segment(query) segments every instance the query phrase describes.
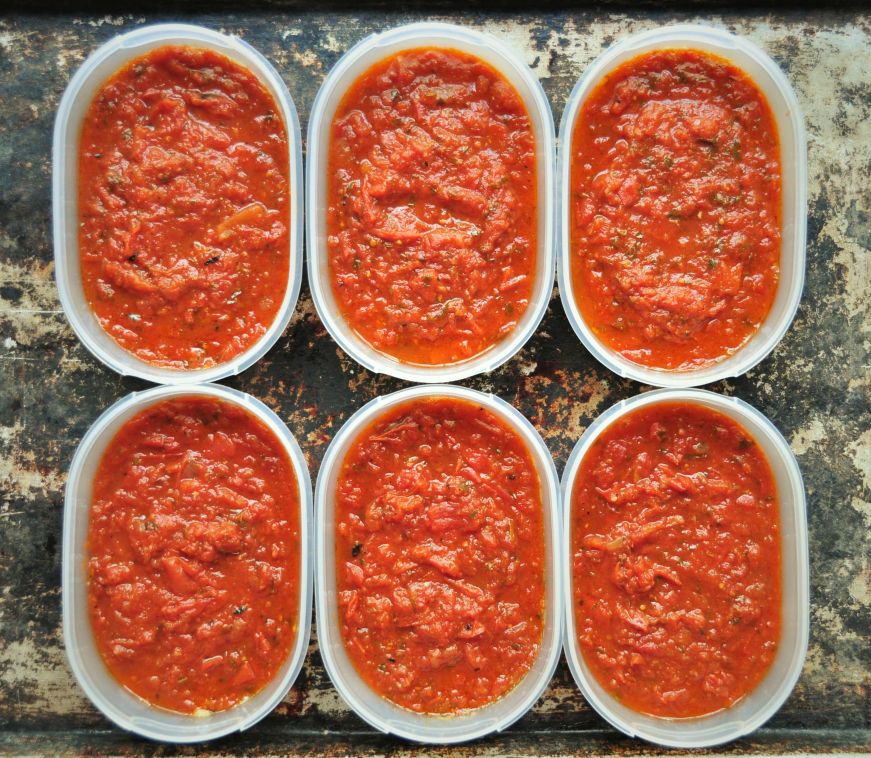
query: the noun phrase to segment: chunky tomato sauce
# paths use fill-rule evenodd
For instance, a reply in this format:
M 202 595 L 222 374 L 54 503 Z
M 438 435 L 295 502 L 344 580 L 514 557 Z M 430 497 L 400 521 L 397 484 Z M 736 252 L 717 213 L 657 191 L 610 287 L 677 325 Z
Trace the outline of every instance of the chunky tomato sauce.
M 572 496 L 573 595 L 577 637 L 586 662 L 603 687 L 631 709 L 660 716 L 683 717 L 703 715 L 727 707 L 752 690 L 765 676 L 774 658 L 780 635 L 781 585 L 780 527 L 776 488 L 767 458 L 747 432 L 726 416 L 694 404 L 662 403 L 633 412 L 613 423 L 599 437 L 584 458 Z
M 414 400 L 388 412 L 360 434 L 345 458 L 336 488 L 336 571 L 342 635 L 349 656 L 365 681 L 377 692 L 397 704 L 418 712 L 447 714 L 482 706 L 504 695 L 520 681 L 536 659 L 543 631 L 544 565 L 543 517 L 538 475 L 522 439 L 491 412 L 461 399 L 442 398 Z
M 88 545 L 88 592 L 91 620 L 99 652 L 117 681 L 154 705 L 186 713 L 223 710 L 242 702 L 265 686 L 284 663 L 294 643 L 299 622 L 300 528 L 298 485 L 292 465 L 279 440 L 259 420 L 240 408 L 214 399 L 187 397 L 162 401 L 127 422 L 111 442 L 99 466 L 94 482 Z
M 519 94 L 500 73 L 476 57 L 454 50 L 426 48 L 401 52 L 376 64 L 355 82 L 338 107 L 332 127 L 329 166 L 327 231 L 329 262 L 334 295 L 348 324 L 373 347 L 400 360 L 418 364 L 446 364 L 470 358 L 490 348 L 514 329 L 530 302 L 536 262 L 537 218 L 535 139 L 528 113 Z
M 666 369 L 700 368 L 734 353 L 754 335 L 770 311 L 778 286 L 781 236 L 781 171 L 777 130 L 766 98 L 747 75 L 722 59 L 694 50 L 668 50 L 644 54 L 620 66 L 597 86 L 581 110 L 573 136 L 571 164 L 571 269 L 576 301 L 588 326 L 606 345 L 639 364 Z
M 289 266 L 289 167 L 286 129 L 273 98 L 254 75 L 225 57 L 207 50 L 172 46 L 160 48 L 130 62 L 110 78 L 95 95 L 85 118 L 80 142 L 79 173 L 80 265 L 85 296 L 101 325 L 124 349 L 152 365 L 177 369 L 196 369 L 220 364 L 245 351 L 265 333 L 277 315 L 286 292 Z

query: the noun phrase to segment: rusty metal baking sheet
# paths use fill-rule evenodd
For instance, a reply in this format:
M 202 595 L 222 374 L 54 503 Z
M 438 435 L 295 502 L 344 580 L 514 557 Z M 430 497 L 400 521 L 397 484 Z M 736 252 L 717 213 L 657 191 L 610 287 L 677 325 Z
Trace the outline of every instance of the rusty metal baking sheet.
M 767 51 L 787 72 L 804 111 L 809 135 L 808 267 L 804 298 L 793 326 L 772 355 L 741 379 L 719 382 L 710 389 L 747 400 L 771 418 L 792 445 L 806 478 L 811 553 L 811 642 L 802 676 L 792 696 L 772 720 L 751 736 L 710 752 L 871 752 L 871 349 L 871 19 L 861 11 L 754 9 L 700 14 L 647 6 L 638 11 L 605 5 L 596 10 L 564 12 L 548 3 L 543 14 L 505 9 L 471 13 L 466 4 L 438 5 L 439 13 L 395 13 L 387 3 L 289 10 L 242 0 L 238 7 L 197 5 L 186 14 L 82 15 L 69 10 L 0 18 L 0 753 L 175 753 L 121 732 L 100 716 L 77 686 L 65 659 L 60 626 L 60 533 L 65 472 L 78 441 L 103 408 L 145 383 L 120 377 L 102 366 L 77 341 L 60 308 L 54 283 L 50 231 L 51 132 L 57 103 L 69 78 L 88 54 L 111 36 L 146 23 L 181 19 L 240 35 L 268 57 L 287 81 L 305 129 L 312 100 L 327 71 L 350 45 L 369 33 L 423 17 L 462 23 L 490 32 L 519 50 L 542 81 L 558 120 L 575 79 L 609 43 L 624 35 L 677 20 L 712 23 L 746 36 Z M 599 754 L 656 753 L 658 749 L 617 734 L 585 704 L 563 662 L 539 704 L 507 732 L 452 750 L 423 749 L 376 733 L 351 713 L 331 686 L 318 656 L 316 626 L 304 670 L 284 703 L 252 730 L 206 746 L 185 748 L 186 753 L 302 753 Z M 254 394 L 281 415 L 305 449 L 313 478 L 330 439 L 350 413 L 375 396 L 406 385 L 362 370 L 341 352 L 320 324 L 305 286 L 292 323 L 263 361 L 226 383 Z M 555 292 L 548 313 L 526 348 L 500 369 L 462 384 L 498 394 L 526 414 L 547 441 L 560 470 L 579 435 L 607 407 L 646 388 L 611 374 L 593 360 L 573 335 Z

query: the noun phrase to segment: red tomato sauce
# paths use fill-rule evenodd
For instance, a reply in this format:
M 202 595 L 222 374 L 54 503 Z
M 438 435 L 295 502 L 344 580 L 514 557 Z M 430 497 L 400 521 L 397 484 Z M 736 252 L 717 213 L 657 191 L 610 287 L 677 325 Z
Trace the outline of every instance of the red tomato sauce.
M 778 286 L 781 236 L 781 173 L 777 127 L 765 97 L 748 76 L 724 60 L 694 50 L 669 50 L 644 54 L 623 64 L 601 82 L 583 105 L 573 136 L 571 164 L 571 269 L 576 301 L 587 325 L 603 343 L 632 361 L 651 367 L 686 370 L 706 366 L 735 352 L 756 333 L 772 307 Z
M 424 48 L 402 52 L 377 63 L 352 85 L 337 110 L 332 127 L 329 163 L 327 228 L 329 264 L 334 295 L 346 322 L 374 348 L 407 363 L 434 365 L 463 361 L 488 349 L 512 331 L 530 303 L 536 262 L 537 214 L 535 139 L 528 113 L 519 94 L 501 74 L 480 59 L 455 50 Z
M 199 397 L 167 399 L 135 416 L 120 429 L 102 458 L 94 482 L 88 542 L 88 592 L 91 621 L 99 651 L 110 671 L 121 684 L 154 705 L 179 712 L 218 711 L 232 707 L 261 690 L 285 662 L 296 638 L 299 618 L 300 530 L 298 483 L 288 455 L 275 435 L 250 413 L 222 401 Z
M 723 414 L 689 403 L 662 403 L 635 411 L 614 422 L 597 439 L 585 457 L 572 493 L 573 598 L 577 636 L 585 661 L 601 685 L 632 710 L 669 718 L 697 716 L 724 709 L 754 689 L 766 674 L 774 658 L 780 637 L 781 581 L 780 523 L 776 489 L 768 459 L 745 430 Z
M 96 94 L 84 119 L 79 152 L 79 255 L 85 297 L 102 326 L 120 346 L 152 365 L 176 369 L 197 369 L 224 363 L 251 347 L 268 329 L 278 313 L 286 292 L 289 267 L 289 164 L 286 129 L 272 96 L 252 73 L 219 54 L 203 49 L 167 46 L 133 60 L 111 77 Z
M 461 399 L 437 398 L 414 400 L 386 413 L 359 435 L 344 460 L 336 491 L 336 572 L 342 636 L 349 656 L 362 677 L 374 690 L 396 704 L 418 712 L 448 714 L 482 706 L 503 696 L 521 680 L 534 662 L 541 643 L 544 607 L 544 553 L 543 519 L 537 471 L 521 438 L 490 411 Z

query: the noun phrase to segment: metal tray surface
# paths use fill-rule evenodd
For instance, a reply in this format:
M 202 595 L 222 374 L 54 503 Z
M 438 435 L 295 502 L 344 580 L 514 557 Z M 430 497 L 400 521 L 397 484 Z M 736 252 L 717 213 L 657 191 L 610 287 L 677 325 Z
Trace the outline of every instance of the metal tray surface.
M 595 57 L 617 38 L 671 22 L 706 22 L 746 36 L 773 57 L 790 78 L 807 121 L 809 151 L 807 279 L 797 319 L 773 353 L 744 376 L 707 387 L 746 400 L 772 419 L 795 451 L 807 486 L 811 569 L 810 647 L 801 677 L 791 697 L 767 724 L 746 738 L 707 753 L 871 752 L 871 314 L 871 234 L 868 177 L 871 171 L 871 17 L 862 10 L 743 3 L 727 6 L 711 2 L 576 5 L 547 0 L 537 5 L 487 2 L 480 6 L 441 0 L 426 6 L 328 0 L 324 5 L 245 0 L 215 3 L 113 5 L 131 15 L 107 15 L 105 0 L 87 6 L 35 0 L 0 18 L 0 509 L 0 754 L 162 754 L 179 750 L 146 742 L 111 726 L 78 689 L 66 661 L 61 634 L 60 541 L 65 478 L 75 446 L 96 417 L 120 397 L 147 384 L 105 369 L 76 338 L 62 311 L 54 281 L 51 238 L 51 133 L 59 98 L 73 73 L 90 52 L 117 33 L 160 21 L 187 21 L 241 36 L 269 59 L 288 84 L 305 131 L 314 95 L 332 65 L 350 46 L 372 32 L 423 19 L 461 23 L 488 32 L 516 49 L 541 80 L 558 122 L 574 82 Z M 352 713 L 329 683 L 318 652 L 316 622 L 309 653 L 296 685 L 274 712 L 250 730 L 184 753 L 528 755 L 677 754 L 628 738 L 608 726 L 584 701 L 563 660 L 545 694 L 528 714 L 504 732 L 460 748 L 421 748 L 374 731 Z M 307 456 L 313 480 L 330 439 L 351 414 L 374 397 L 409 385 L 363 370 L 340 350 L 317 318 L 305 282 L 293 320 L 275 346 L 260 362 L 224 383 L 260 398 L 288 424 Z M 526 414 L 548 444 L 560 472 L 575 442 L 601 411 L 648 388 L 612 374 L 587 353 L 570 329 L 555 287 L 549 309 L 536 333 L 516 356 L 494 371 L 461 384 L 498 395 Z

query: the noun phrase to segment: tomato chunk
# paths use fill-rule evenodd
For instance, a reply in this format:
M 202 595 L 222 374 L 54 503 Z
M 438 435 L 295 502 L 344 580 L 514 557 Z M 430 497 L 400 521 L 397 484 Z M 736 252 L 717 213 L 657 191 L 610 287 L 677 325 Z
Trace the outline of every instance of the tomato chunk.
M 576 302 L 588 326 L 606 345 L 636 363 L 657 368 L 686 370 L 703 367 L 734 353 L 755 334 L 770 311 L 778 286 L 780 269 L 782 177 L 778 134 L 770 108 L 762 92 L 747 75 L 723 59 L 694 50 L 664 50 L 644 54 L 622 64 L 599 83 L 581 108 L 571 141 L 571 273 Z
M 537 202 L 535 136 L 523 99 L 501 74 L 478 58 L 456 50 L 423 48 L 392 55 L 370 68 L 351 86 L 338 108 L 332 125 L 328 177 L 327 239 L 332 289 L 344 318 L 363 339 L 382 352 L 412 364 L 444 364 L 465 360 L 486 350 L 512 332 L 526 310 L 531 296 L 537 255 Z
M 585 456 L 571 496 L 574 617 L 579 646 L 593 675 L 628 708 L 668 718 L 698 716 L 725 708 L 755 688 L 772 665 L 780 637 L 781 581 L 780 522 L 776 488 L 767 457 L 746 431 L 723 414 L 688 403 L 661 403 L 626 414 L 601 433 Z
M 98 648 L 108 668 L 120 683 L 151 703 L 178 712 L 216 711 L 235 706 L 264 687 L 287 658 L 295 638 L 298 622 L 300 539 L 298 484 L 293 467 L 279 439 L 253 415 L 223 401 L 191 396 L 161 401 L 127 421 L 112 440 L 99 465 L 94 482 L 88 537 L 88 597 L 91 621 Z
M 86 299 L 101 325 L 120 346 L 151 365 L 177 369 L 198 369 L 223 363 L 245 351 L 265 333 L 279 312 L 287 286 L 289 264 L 289 166 L 286 128 L 273 97 L 252 73 L 222 55 L 203 49 L 165 45 L 127 63 L 97 91 L 84 119 L 79 154 L 79 260 Z
M 431 398 L 412 401 L 389 411 L 360 434 L 344 459 L 336 490 L 336 558 L 341 631 L 349 656 L 366 682 L 386 698 L 411 710 L 427 713 L 454 713 L 490 703 L 512 689 L 533 665 L 541 643 L 544 606 L 544 551 L 543 518 L 537 471 L 521 438 L 490 411 L 462 399 Z

